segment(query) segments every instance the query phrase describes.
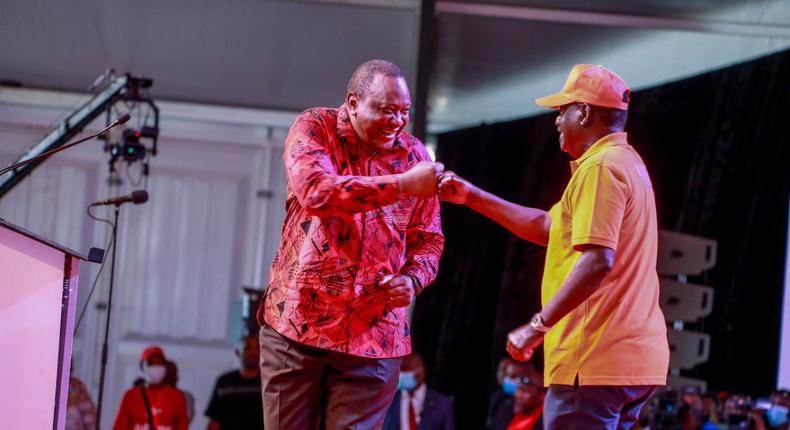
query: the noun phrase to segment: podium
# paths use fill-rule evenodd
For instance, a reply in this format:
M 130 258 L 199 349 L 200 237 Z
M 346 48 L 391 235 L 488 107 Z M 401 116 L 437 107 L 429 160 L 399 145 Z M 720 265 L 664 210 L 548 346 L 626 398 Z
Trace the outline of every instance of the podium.
M 47 429 L 62 430 L 65 424 L 78 278 L 80 261 L 101 262 L 104 251 L 92 248 L 88 257 L 0 219 L 0 328 L 0 364 L 0 379 L 3 387 L 0 391 L 0 422 L 3 428 L 16 429 Z

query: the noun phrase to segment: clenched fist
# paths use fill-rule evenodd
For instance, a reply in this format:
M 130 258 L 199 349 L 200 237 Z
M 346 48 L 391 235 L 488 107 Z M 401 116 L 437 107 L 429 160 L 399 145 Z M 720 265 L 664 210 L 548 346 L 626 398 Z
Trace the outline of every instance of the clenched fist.
M 443 172 L 444 168 L 443 163 L 437 163 L 422 161 L 406 172 L 398 175 L 402 194 L 420 198 L 427 198 L 435 196 L 437 191 L 438 176 Z
M 388 274 L 383 277 L 379 284 L 386 292 L 389 303 L 392 307 L 405 307 L 410 305 L 414 295 L 414 286 L 411 277 L 398 274 Z
M 469 196 L 473 189 L 473 185 L 464 179 L 458 176 L 453 171 L 446 171 L 440 175 L 438 186 L 438 195 L 441 200 L 456 204 L 466 204 Z

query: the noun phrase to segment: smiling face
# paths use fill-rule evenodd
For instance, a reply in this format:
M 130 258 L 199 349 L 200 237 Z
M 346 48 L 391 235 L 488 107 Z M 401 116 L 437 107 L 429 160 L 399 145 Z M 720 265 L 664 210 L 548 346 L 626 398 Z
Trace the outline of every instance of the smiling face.
M 410 94 L 405 79 L 398 77 L 385 76 L 380 74 L 372 80 L 365 94 L 361 96 L 352 92 L 348 93 L 346 101 L 351 118 L 352 125 L 361 143 L 373 145 L 382 149 L 390 149 L 400 134 L 409 122 L 409 110 L 411 106 Z

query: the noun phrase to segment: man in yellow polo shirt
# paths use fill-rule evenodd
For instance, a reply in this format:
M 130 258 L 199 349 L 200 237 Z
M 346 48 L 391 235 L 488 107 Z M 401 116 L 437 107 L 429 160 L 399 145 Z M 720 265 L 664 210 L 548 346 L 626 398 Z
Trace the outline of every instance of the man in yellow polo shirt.
M 548 246 L 542 285 L 542 310 L 508 336 L 507 350 L 515 359 L 530 360 L 533 349 L 545 342 L 545 385 L 549 387 L 544 408 L 545 429 L 629 429 L 636 422 L 641 408 L 658 386 L 666 384 L 669 356 L 665 320 L 658 304 L 659 286 L 656 270 L 657 232 L 655 200 L 649 175 L 641 158 L 628 143 L 624 129 L 631 90 L 617 74 L 601 66 L 582 64 L 573 67 L 562 90 L 556 94 L 536 100 L 537 105 L 558 109 L 557 125 L 560 148 L 574 158 L 571 164 L 572 176 L 561 199 L 548 211 L 516 205 L 482 190 L 451 172 L 445 172 L 440 179 L 440 199 L 463 204 L 499 223 L 523 239 Z

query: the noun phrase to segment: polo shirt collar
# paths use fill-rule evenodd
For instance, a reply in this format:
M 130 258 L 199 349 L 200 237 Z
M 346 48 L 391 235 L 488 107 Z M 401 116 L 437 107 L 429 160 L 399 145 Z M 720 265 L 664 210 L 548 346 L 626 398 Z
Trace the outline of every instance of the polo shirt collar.
M 575 172 L 583 162 L 603 150 L 609 147 L 623 145 L 627 145 L 627 132 L 617 132 L 606 135 L 597 141 L 584 152 L 578 159 L 570 161 L 571 171 Z

